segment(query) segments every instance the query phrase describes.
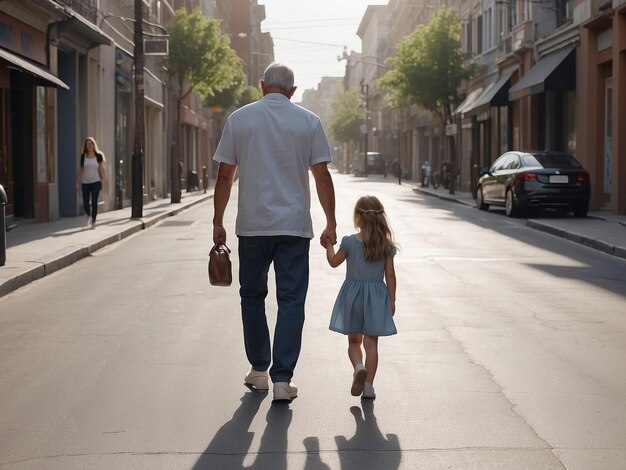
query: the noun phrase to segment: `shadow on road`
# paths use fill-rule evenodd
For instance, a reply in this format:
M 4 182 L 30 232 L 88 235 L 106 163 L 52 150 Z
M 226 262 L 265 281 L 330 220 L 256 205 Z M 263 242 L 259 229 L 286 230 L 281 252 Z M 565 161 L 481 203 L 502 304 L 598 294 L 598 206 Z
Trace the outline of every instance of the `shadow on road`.
M 525 220 L 511 220 L 506 217 L 503 210 L 478 211 L 474 208 L 453 202 L 445 201 L 424 195 L 423 197 L 403 197 L 399 200 L 439 210 L 445 210 L 453 217 L 492 231 L 538 248 L 578 261 L 583 266 L 573 267 L 567 267 L 538 263 L 527 262 L 526 265 L 560 278 L 566 278 L 585 282 L 622 296 L 626 297 L 626 272 L 623 260 L 605 255 L 597 251 L 585 248 L 578 244 L 531 229 L 526 226 Z M 508 254 L 494 252 L 493 255 L 504 255 Z M 546 213 L 542 216 L 547 218 Z
M 355 419 L 356 429 L 354 436 L 349 439 L 343 436 L 335 436 L 340 463 L 342 470 L 350 470 L 364 468 L 372 468 L 390 470 L 398 469 L 401 461 L 401 451 L 398 436 L 394 434 L 383 435 L 378 426 L 374 412 L 374 400 L 362 400 L 361 405 L 362 409 L 356 406 L 349 408 Z M 312 470 L 319 467 L 305 467 L 305 470 Z
M 276 403 L 271 405 L 266 416 L 267 425 L 264 431 L 258 451 L 253 453 L 255 457 L 254 463 L 249 466 L 244 466 L 244 459 L 250 454 L 254 433 L 249 431 L 250 426 L 259 409 L 262 402 L 269 394 L 254 391 L 245 393 L 241 400 L 241 405 L 234 413 L 232 419 L 221 427 L 194 466 L 193 470 L 213 470 L 217 469 L 248 470 L 287 470 L 288 429 L 291 423 L 292 412 L 288 404 Z

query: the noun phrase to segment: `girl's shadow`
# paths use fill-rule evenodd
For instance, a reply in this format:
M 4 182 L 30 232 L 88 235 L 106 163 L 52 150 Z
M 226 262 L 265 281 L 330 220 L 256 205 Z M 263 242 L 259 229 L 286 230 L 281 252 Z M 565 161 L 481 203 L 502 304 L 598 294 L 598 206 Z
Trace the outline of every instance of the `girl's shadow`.
M 394 434 L 383 435 L 378 427 L 374 411 L 374 400 L 361 400 L 363 414 L 358 406 L 349 408 L 355 419 L 356 429 L 355 435 L 349 440 L 342 436 L 336 436 L 335 439 L 342 469 L 347 470 L 357 468 L 379 469 L 390 470 L 398 469 L 401 461 L 401 451 L 398 436 Z

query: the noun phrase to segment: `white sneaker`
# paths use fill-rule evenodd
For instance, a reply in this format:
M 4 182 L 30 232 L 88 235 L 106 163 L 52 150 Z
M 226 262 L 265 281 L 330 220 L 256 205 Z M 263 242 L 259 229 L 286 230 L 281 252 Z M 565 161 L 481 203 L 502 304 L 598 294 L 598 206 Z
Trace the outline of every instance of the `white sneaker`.
M 297 397 L 297 387 L 293 383 L 283 382 L 276 382 L 273 386 L 273 401 L 290 401 Z
M 96 227 L 96 222 L 97 221 L 93 220 L 91 222 L 91 229 L 95 229 Z
M 86 228 L 90 228 L 92 223 L 92 220 L 90 216 L 87 216 L 87 221 L 85 226 Z
M 268 390 L 268 375 L 267 371 L 258 371 L 251 369 L 244 379 L 244 383 L 251 386 L 256 389 L 261 390 Z
M 365 367 L 361 364 L 357 364 L 354 369 L 353 380 L 351 390 L 351 396 L 358 396 L 362 394 L 363 390 L 363 385 L 367 376 L 367 372 Z
M 372 384 L 368 383 L 364 383 L 363 387 L 363 391 L 362 398 L 368 399 L 372 399 L 376 398 L 376 395 L 375 390 Z

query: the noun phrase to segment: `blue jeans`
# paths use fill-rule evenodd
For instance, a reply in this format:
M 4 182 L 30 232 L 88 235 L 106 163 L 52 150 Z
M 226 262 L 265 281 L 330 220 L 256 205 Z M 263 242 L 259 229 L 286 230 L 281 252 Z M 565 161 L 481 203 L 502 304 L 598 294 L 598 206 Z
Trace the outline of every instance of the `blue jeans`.
M 309 279 L 309 239 L 291 236 L 263 236 L 247 237 L 239 236 L 238 250 L 240 266 L 239 275 L 244 341 L 247 357 L 254 370 L 265 371 L 272 364 L 269 374 L 273 382 L 290 382 L 299 356 L 305 315 L 304 309 Z M 265 309 L 265 299 L 268 293 L 268 272 L 272 262 L 274 266 L 278 308 L 277 321 L 274 333 L 273 347 L 270 346 L 270 338 Z
M 96 219 L 98 208 L 98 199 L 102 184 L 99 180 L 98 182 L 87 184 L 82 184 L 83 205 L 84 209 L 86 215 L 91 217 L 94 222 Z

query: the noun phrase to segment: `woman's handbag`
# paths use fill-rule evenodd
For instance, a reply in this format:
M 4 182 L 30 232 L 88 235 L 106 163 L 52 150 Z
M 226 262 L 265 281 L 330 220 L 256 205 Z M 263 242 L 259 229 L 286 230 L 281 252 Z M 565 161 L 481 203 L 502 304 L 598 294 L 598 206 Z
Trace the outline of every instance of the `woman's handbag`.
M 229 255 L 231 251 L 225 244 L 215 244 L 209 252 L 208 272 L 210 284 L 216 286 L 230 286 L 232 282 L 232 267 Z

